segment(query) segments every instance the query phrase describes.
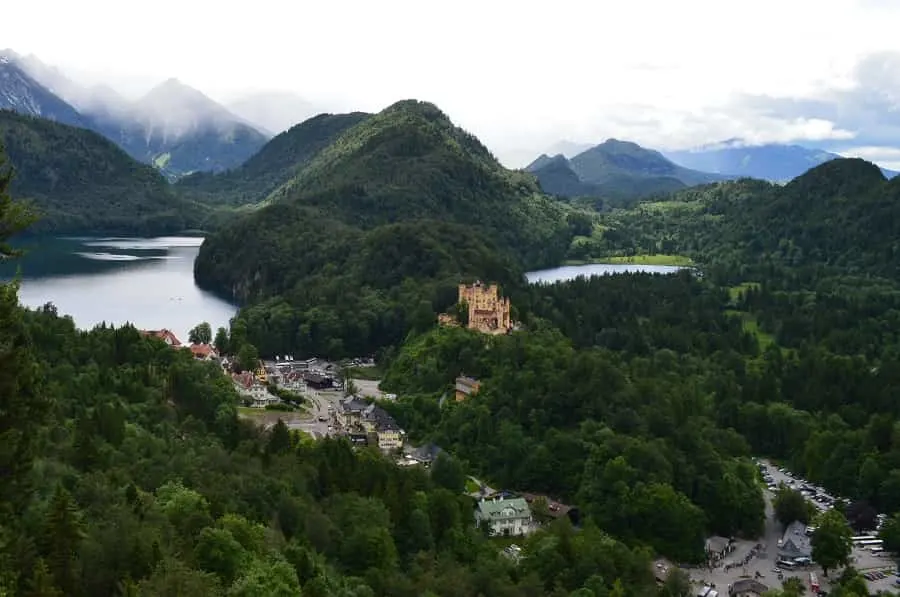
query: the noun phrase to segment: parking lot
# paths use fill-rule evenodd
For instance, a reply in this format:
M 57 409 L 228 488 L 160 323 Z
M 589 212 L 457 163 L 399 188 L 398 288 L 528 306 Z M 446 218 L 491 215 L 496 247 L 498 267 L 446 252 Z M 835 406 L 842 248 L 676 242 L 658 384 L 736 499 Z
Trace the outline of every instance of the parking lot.
M 766 506 L 766 518 L 764 535 L 756 540 L 736 540 L 733 544 L 734 550 L 713 568 L 699 567 L 687 569 L 698 590 L 705 585 L 713 584 L 720 595 L 727 595 L 729 586 L 740 579 L 753 578 L 773 589 L 780 589 L 784 581 L 793 577 L 798 578 L 809 591 L 810 572 L 814 572 L 819 582 L 820 590 L 829 591 L 830 583 L 819 566 L 813 565 L 798 567 L 792 570 L 782 569 L 777 565 L 779 544 L 785 530 L 775 518 L 773 506 L 774 490 L 767 488 L 763 490 Z M 897 590 L 895 571 L 896 567 L 892 559 L 855 546 L 852 553 L 852 563 L 861 573 L 871 573 L 874 579 L 866 581 L 870 592 Z M 772 478 L 775 487 L 782 483 L 799 490 L 806 484 L 813 491 L 807 491 L 808 497 L 821 496 L 819 501 L 811 501 L 822 511 L 826 510 L 834 497 L 794 476 L 787 471 L 781 471 L 769 462 L 762 461 L 766 471 Z M 840 575 L 841 570 L 831 571 L 832 576 Z

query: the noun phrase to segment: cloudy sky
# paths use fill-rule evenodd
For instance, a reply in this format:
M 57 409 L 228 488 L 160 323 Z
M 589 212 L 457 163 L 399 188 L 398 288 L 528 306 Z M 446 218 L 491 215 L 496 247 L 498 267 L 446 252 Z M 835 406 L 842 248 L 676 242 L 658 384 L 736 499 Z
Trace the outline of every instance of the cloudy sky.
M 430 0 L 253 0 L 155 0 L 147 4 L 114 0 L 47 0 L 9 3 L 4 9 L 0 46 L 40 58 L 87 82 L 103 81 L 132 96 L 172 76 L 222 102 L 262 90 L 291 91 L 331 111 L 356 109 L 374 111 L 402 98 L 432 100 L 462 126 L 479 136 L 507 165 L 521 165 L 560 140 L 594 144 L 613 136 L 661 149 L 684 148 L 735 137 L 757 142 L 794 142 L 856 154 L 890 166 L 900 166 L 900 60 L 900 0 L 758 0 L 740 3 L 728 0 L 542 0 Z

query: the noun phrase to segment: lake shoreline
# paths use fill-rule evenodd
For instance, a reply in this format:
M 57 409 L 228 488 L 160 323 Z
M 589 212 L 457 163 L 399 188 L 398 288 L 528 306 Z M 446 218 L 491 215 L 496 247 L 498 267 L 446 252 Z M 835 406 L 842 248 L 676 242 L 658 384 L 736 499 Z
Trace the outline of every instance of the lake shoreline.
M 221 326 L 227 327 L 238 310 L 238 305 L 201 288 L 194 281 L 194 263 L 204 237 L 188 236 L 136 237 L 85 236 L 77 237 L 31 237 L 25 247 L 28 251 L 22 258 L 0 269 L 0 278 L 11 279 L 20 272 L 19 302 L 26 307 L 35 309 L 51 302 L 61 315 L 70 315 L 79 329 L 90 329 L 102 322 L 117 326 L 129 323 L 140 329 L 170 329 L 182 342 L 187 343 L 188 330 L 204 320 L 215 329 Z
M 562 265 L 558 267 L 526 272 L 525 276 L 529 284 L 552 284 L 566 282 L 582 277 L 591 277 L 605 275 L 642 273 L 657 274 L 672 274 L 685 269 L 692 269 L 687 266 L 655 264 L 625 263 L 590 263 L 575 265 Z

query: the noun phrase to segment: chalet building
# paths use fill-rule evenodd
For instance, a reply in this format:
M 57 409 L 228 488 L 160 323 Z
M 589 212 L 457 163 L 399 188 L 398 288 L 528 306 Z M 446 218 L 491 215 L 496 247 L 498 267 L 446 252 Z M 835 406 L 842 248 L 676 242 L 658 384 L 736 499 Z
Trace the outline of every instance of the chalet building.
M 459 402 L 477 394 L 480 389 L 480 382 L 473 378 L 465 376 L 456 377 L 455 388 L 455 400 Z

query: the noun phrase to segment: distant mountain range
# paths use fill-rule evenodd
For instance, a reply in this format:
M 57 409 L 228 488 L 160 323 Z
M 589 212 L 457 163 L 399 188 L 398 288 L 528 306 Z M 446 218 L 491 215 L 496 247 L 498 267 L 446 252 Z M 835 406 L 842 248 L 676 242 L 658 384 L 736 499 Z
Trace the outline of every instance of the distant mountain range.
M 754 145 L 739 139 L 730 139 L 725 141 L 683 150 L 664 151 L 659 154 L 673 164 L 703 174 L 725 178 L 749 177 L 776 182 L 786 182 L 823 163 L 843 156 L 821 149 L 810 148 L 792 144 L 764 144 Z M 572 160 L 586 152 L 591 146 L 569 141 L 560 141 L 526 168 L 533 172 L 557 155 Z M 558 162 L 551 169 L 553 181 L 552 186 L 565 183 L 565 189 L 576 189 L 581 195 L 599 191 L 590 187 L 572 187 L 572 173 L 565 173 Z M 899 173 L 882 167 L 882 171 L 888 179 Z M 676 175 L 676 177 L 688 186 L 698 184 Z M 638 179 L 648 178 L 638 173 Z M 600 190 L 609 194 L 609 188 Z
M 728 176 L 694 170 L 677 165 L 657 151 L 644 148 L 634 143 L 615 139 L 610 139 L 601 144 L 581 152 L 570 159 L 561 154 L 550 156 L 542 154 L 525 169 L 535 175 L 544 191 L 551 194 L 567 197 L 589 196 L 616 199 L 638 198 L 655 194 L 672 192 L 690 186 L 725 180 Z
M 778 182 L 786 182 L 825 162 L 842 157 L 837 154 L 818 149 L 812 149 L 796 145 L 773 144 L 749 145 L 738 139 L 731 139 L 723 142 L 689 150 L 665 152 L 665 155 L 674 162 L 689 168 L 722 174 L 756 178 Z M 881 168 L 887 178 L 896 176 L 897 172 Z
M 137 101 L 130 102 L 106 87 L 86 88 L 72 81 L 57 69 L 49 66 L 32 56 L 23 57 L 10 50 L 0 52 L 0 107 L 18 112 L 96 131 L 116 143 L 134 158 L 157 167 L 172 179 L 194 171 L 222 171 L 237 167 L 258 151 L 271 136 L 259 130 L 257 125 L 235 114 L 198 91 L 174 79 L 163 82 Z

